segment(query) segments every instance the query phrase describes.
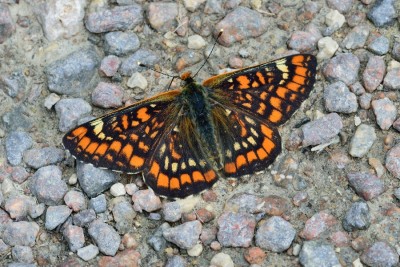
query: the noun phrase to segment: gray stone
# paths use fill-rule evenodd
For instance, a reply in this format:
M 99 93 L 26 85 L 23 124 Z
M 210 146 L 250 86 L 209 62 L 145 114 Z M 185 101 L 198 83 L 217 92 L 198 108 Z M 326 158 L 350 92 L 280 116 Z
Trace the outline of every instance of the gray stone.
M 397 15 L 396 8 L 395 10 L 394 4 L 394 0 L 377 0 L 373 6 L 368 13 L 367 16 L 374 24 L 377 27 L 381 27 L 393 24 Z
M 100 195 L 96 197 L 91 198 L 89 202 L 89 208 L 93 209 L 95 212 L 96 213 L 101 213 L 105 212 L 107 208 L 107 204 L 105 195 L 103 194 Z
M 385 242 L 376 242 L 364 251 L 360 258 L 362 262 L 369 266 L 384 267 L 393 267 L 398 266 L 399 262 L 399 255 L 394 248 L 390 246 Z
M 355 83 L 358 79 L 358 73 L 360 66 L 360 62 L 358 58 L 354 55 L 350 53 L 343 53 L 345 54 L 340 54 L 330 59 L 328 63 L 323 67 L 323 73 L 326 78 L 331 82 L 339 81 L 343 81 L 346 85 L 350 85 Z
M 6 112 L 2 117 L 4 124 L 9 131 L 24 130 L 29 131 L 33 126 L 32 118 L 28 117 L 29 116 L 25 114 L 26 110 L 25 106 L 18 105 L 9 112 Z
M 195 220 L 195 221 L 186 222 L 180 225 L 166 229 L 164 229 L 163 234 L 164 238 L 168 241 L 176 245 L 181 248 L 185 249 L 189 249 L 196 245 L 202 230 L 202 225 L 199 221 Z
M 343 126 L 342 121 L 340 117 L 337 113 L 330 113 L 321 118 L 315 120 L 306 124 L 302 126 L 303 139 L 302 144 L 304 147 L 312 145 L 317 145 L 329 142 L 333 138 L 339 133 Z
M 391 90 L 400 90 L 400 68 L 394 68 L 387 73 L 384 79 L 384 87 Z
M 349 12 L 353 6 L 354 4 L 354 0 L 327 0 L 327 5 L 332 9 L 337 10 L 341 13 L 343 13 L 345 14 Z
M 366 93 L 362 94 L 359 98 L 359 104 L 361 108 L 366 110 L 370 109 L 371 106 L 372 94 L 368 93 Z
M 350 150 L 349 152 L 351 156 L 360 158 L 367 154 L 376 139 L 375 128 L 371 126 L 363 124 L 362 124 L 360 125 L 359 125 L 351 141 L 350 146 Z
M 24 263 L 33 263 L 34 261 L 33 253 L 32 249 L 28 246 L 24 246 L 16 245 L 16 246 L 12 248 L 12 255 L 13 259 L 19 262 Z
M 72 212 L 72 211 L 68 206 L 64 205 L 60 205 L 60 206 L 49 206 L 46 212 L 45 228 L 49 230 L 53 230 L 60 225 L 65 222 Z
M 84 94 L 82 93 L 90 88 L 92 80 L 100 63 L 100 59 L 95 49 L 92 47 L 87 49 L 82 49 L 72 53 L 67 56 L 52 63 L 46 67 L 45 72 L 47 76 L 49 91 L 60 94 L 79 96 Z
M 92 101 L 93 105 L 104 108 L 116 108 L 122 106 L 123 93 L 123 89 L 118 85 L 112 83 L 100 82 L 93 91 L 92 94 Z
M 140 48 L 140 42 L 138 37 L 135 33 L 129 32 L 121 32 L 118 31 L 114 32 L 110 32 L 105 34 L 104 39 L 104 49 L 106 54 L 110 54 L 118 56 L 125 56 L 134 52 Z
M 344 82 L 339 81 L 325 87 L 324 94 L 325 106 L 327 110 L 331 112 L 352 113 L 357 111 L 358 107 L 357 98 L 355 94 L 350 92 L 350 91 Z
M 379 36 L 369 43 L 368 47 L 368 51 L 369 50 L 375 54 L 381 56 L 386 54 L 389 50 L 389 39 L 384 36 Z
M 371 217 L 367 203 L 359 201 L 360 202 L 357 202 L 353 203 L 349 210 L 347 211 L 342 223 L 343 227 L 346 231 L 351 232 L 355 230 L 367 230 L 371 223 Z
M 400 144 L 397 144 L 388 151 L 386 157 L 385 165 L 388 171 L 395 177 L 399 179 L 400 179 Z
M 65 132 L 77 126 L 78 119 L 90 113 L 92 110 L 91 106 L 87 102 L 80 98 L 73 98 L 69 99 L 63 99 L 58 102 L 55 106 L 56 113 L 59 118 L 59 127 L 60 131 Z
M 371 56 L 368 61 L 367 65 L 363 73 L 363 83 L 365 88 L 368 92 L 372 92 L 380 85 L 383 80 L 385 73 L 386 69 L 385 62 L 383 58 L 378 56 Z
M 89 234 L 93 239 L 97 245 L 100 251 L 101 252 L 106 255 L 113 256 L 115 255 L 117 251 L 121 241 L 121 239 L 119 235 L 115 229 L 109 225 L 99 220 L 94 220 L 90 225 L 88 229 Z
M 369 34 L 369 27 L 366 25 L 358 25 L 351 30 L 344 39 L 341 45 L 343 47 L 347 49 L 354 49 L 361 48 L 364 46 Z
M 302 266 L 312 267 L 316 267 L 327 266 L 337 267 L 341 266 L 334 249 L 333 246 L 325 241 L 315 240 L 317 241 L 305 241 L 299 255 L 299 260 Z
M 5 3 L 0 3 L 0 30 L 1 28 L 0 35 L 0 44 L 4 43 L 15 31 L 16 28 L 12 18 L 12 16 L 7 4 Z
M 66 240 L 68 243 L 70 251 L 75 252 L 79 249 L 82 248 L 85 242 L 85 238 L 83 228 L 79 227 L 80 226 L 67 225 L 63 231 L 63 235 Z
M 78 162 L 77 167 L 77 174 L 80 186 L 85 193 L 90 197 L 94 197 L 107 190 L 115 183 L 118 181 L 118 175 L 114 172 L 97 168 L 92 165 Z
M 93 259 L 99 254 L 99 250 L 98 247 L 92 244 L 89 245 L 84 247 L 77 250 L 77 255 L 82 259 L 85 261 L 89 261 Z
M 42 148 L 36 149 L 36 148 L 25 151 L 23 155 L 24 162 L 29 166 L 33 168 L 38 169 L 45 166 L 55 164 L 60 162 L 64 159 L 65 155 L 64 151 L 65 150 L 54 147 L 44 147 L 46 148 Z
M 0 76 L 0 88 L 2 88 L 9 96 L 13 98 L 17 97 L 17 95 L 20 99 L 26 91 L 26 87 L 27 83 L 24 75 L 22 71 L 21 70 L 13 72 L 12 73 L 8 75 L 4 75 Z
M 57 166 L 51 165 L 40 168 L 36 171 L 34 175 L 30 179 L 30 188 L 31 192 L 35 195 L 39 202 L 43 203 L 47 205 L 57 205 L 61 203 L 68 189 L 67 184 L 62 180 L 62 176 L 61 169 Z
M 73 215 L 73 224 L 77 226 L 84 227 L 88 226 L 90 223 L 96 219 L 96 213 L 91 209 L 86 209 L 88 210 L 83 210 Z
M 135 52 L 135 53 L 124 60 L 121 65 L 119 72 L 124 76 L 130 76 L 134 73 L 140 71 L 146 70 L 146 68 L 143 68 L 137 65 L 139 61 L 149 67 L 154 67 L 155 64 L 159 63 L 160 58 L 159 57 L 155 52 L 149 50 L 143 49 L 139 49 L 139 50 Z
M 173 255 L 172 257 L 168 258 L 167 262 L 165 266 L 166 267 L 186 267 L 187 265 L 187 263 L 183 257 L 178 255 Z
M 175 222 L 179 220 L 181 218 L 182 212 L 180 204 L 178 202 L 174 201 L 175 202 L 168 202 L 163 205 L 163 210 L 164 220 L 170 222 Z
M 24 246 L 34 246 L 35 244 L 36 238 L 39 232 L 39 226 L 37 223 L 33 222 L 19 221 L 21 222 L 11 222 L 5 225 L 2 237 L 3 241 L 8 245 L 13 246 L 19 245 Z
M 136 217 L 136 213 L 133 208 L 131 203 L 130 203 L 126 201 L 122 201 L 118 203 L 117 203 L 113 206 L 112 211 L 113 217 L 116 223 L 115 226 L 119 233 L 123 234 L 127 233 L 133 228 L 134 218 Z
M 149 189 L 145 190 L 140 190 L 136 192 L 132 195 L 132 200 L 134 203 L 134 209 L 139 212 L 143 212 L 143 210 L 147 211 L 148 212 L 152 212 L 158 210 L 162 207 L 160 198 L 156 195 L 155 194 L 153 190 Z
M 166 247 L 167 243 L 163 235 L 164 230 L 171 228 L 169 227 L 171 226 L 167 223 L 163 223 L 163 224 L 159 226 L 153 234 L 153 235 L 148 238 L 147 242 L 154 250 L 158 252 L 163 251 Z
M 384 184 L 382 180 L 381 180 L 376 176 L 372 174 L 365 172 L 366 173 L 360 172 L 356 172 L 354 173 L 348 173 L 347 176 L 349 182 L 356 192 L 367 201 L 377 197 L 382 194 L 385 190 Z
M 166 32 L 175 30 L 178 25 L 177 17 L 178 15 L 178 4 L 171 2 L 166 3 L 160 2 L 149 3 L 147 17 L 152 28 L 159 32 Z
M 255 238 L 256 240 L 256 245 L 264 249 L 269 250 L 273 252 L 282 252 L 288 249 L 292 243 L 296 234 L 296 231 L 290 223 L 278 216 L 272 216 L 258 227 Z
M 85 25 L 87 29 L 91 32 L 96 33 L 100 33 L 116 31 L 123 31 L 127 30 L 132 29 L 143 22 L 143 11 L 141 6 L 137 4 L 133 4 L 126 6 L 117 6 L 111 9 L 105 9 L 87 14 L 85 21 Z
M 19 131 L 14 131 L 16 132 L 11 132 L 6 139 L 5 144 L 7 159 L 10 164 L 15 166 L 20 164 L 22 160 L 23 156 L 23 152 L 30 148 L 33 144 L 33 141 L 29 134 L 25 132 Z

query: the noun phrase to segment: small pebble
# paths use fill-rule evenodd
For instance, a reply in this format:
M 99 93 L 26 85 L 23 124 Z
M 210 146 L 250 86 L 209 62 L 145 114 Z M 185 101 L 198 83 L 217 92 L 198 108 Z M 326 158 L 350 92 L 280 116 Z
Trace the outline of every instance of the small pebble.
M 115 255 L 117 251 L 121 241 L 121 239 L 117 231 L 111 226 L 105 223 L 100 220 L 95 220 L 89 225 L 88 232 L 90 236 L 96 243 L 99 249 L 99 251 L 106 255 L 113 256 Z
M 178 4 L 173 2 L 167 3 L 160 2 L 158 3 L 150 3 L 148 7 L 147 13 L 147 17 L 150 24 L 152 28 L 153 28 L 159 32 L 165 32 L 172 31 L 179 25 L 176 19 L 179 13 L 178 8 Z
M 84 247 L 77 250 L 77 255 L 82 259 L 85 261 L 89 261 L 93 259 L 99 254 L 99 250 L 98 247 L 92 244 L 89 245 Z
M 187 262 L 186 261 L 182 256 L 178 255 L 173 255 L 173 256 L 168 258 L 167 263 L 166 262 L 165 267 L 185 267 L 187 266 Z
M 170 222 L 175 222 L 181 219 L 182 213 L 181 207 L 179 203 L 177 202 L 168 202 L 163 205 L 163 212 L 164 220 Z
M 213 257 L 210 262 L 210 265 L 217 267 L 234 267 L 234 263 L 230 256 L 227 254 L 221 252 L 213 256 Z
M 366 93 L 362 94 L 359 98 L 359 103 L 361 108 L 365 110 L 371 109 L 370 108 L 371 106 L 372 94 L 368 93 Z
M 200 237 L 200 241 L 205 245 L 210 245 L 211 243 L 211 242 L 215 241 L 217 233 L 217 228 L 215 227 L 211 228 L 203 228 Z
M 317 145 L 329 142 L 333 138 L 338 135 L 342 128 L 343 124 L 340 116 L 336 113 L 330 113 L 320 118 L 310 122 L 302 126 L 301 131 L 302 129 L 303 139 L 302 144 L 304 147 Z
M 75 252 L 79 249 L 82 248 L 85 242 L 85 238 L 83 228 L 82 228 L 78 226 L 71 225 L 67 225 L 63 231 L 63 235 L 66 240 L 68 243 L 70 251 Z
M 141 257 L 140 253 L 132 249 L 126 249 L 113 256 L 114 257 L 108 256 L 102 256 L 98 262 L 98 266 L 131 266 L 135 267 L 136 266 L 140 266 L 139 263 Z
M 20 245 L 23 246 L 28 246 L 32 247 L 35 245 L 37 236 L 39 232 L 39 226 L 37 223 L 33 222 L 19 221 L 21 222 L 10 222 L 5 225 L 2 237 L 2 239 L 7 245 L 12 246 Z
M 167 229 L 171 228 L 169 224 L 167 223 L 162 223 L 151 236 L 147 239 L 147 243 L 156 251 L 158 252 L 163 250 L 166 248 L 167 242 L 165 238 L 163 236 L 163 232 Z
M 16 196 L 11 196 L 6 199 L 4 205 L 4 209 L 8 212 L 9 216 L 13 219 L 19 220 L 23 220 L 27 218 L 28 213 L 32 206 L 34 205 L 35 201 L 33 198 L 23 195 L 14 195 Z
M 360 66 L 360 62 L 358 58 L 354 55 L 350 53 L 342 53 L 344 54 L 339 54 L 328 61 L 328 62 L 322 70 L 324 75 L 329 82 L 341 81 L 348 85 L 354 84 L 358 79 L 358 74 Z
M 71 185 L 75 185 L 78 181 L 77 176 L 74 172 L 69 178 L 68 180 L 68 184 Z
M 329 266 L 341 266 L 335 252 L 333 246 L 325 241 L 319 240 L 313 241 L 305 241 L 299 255 L 299 260 L 302 266 L 312 267 Z
M 346 21 L 345 16 L 341 14 L 338 10 L 334 9 L 332 9 L 326 14 L 325 18 L 325 22 L 326 24 L 330 29 L 329 31 L 333 33 L 334 32 L 343 26 L 343 25 Z
M 106 199 L 104 194 L 102 194 L 98 196 L 90 199 L 89 204 L 89 208 L 94 210 L 96 214 L 97 213 L 102 213 L 106 211 L 107 205 Z
M 120 201 L 113 206 L 112 211 L 113 217 L 116 223 L 115 226 L 119 233 L 123 233 L 121 234 L 127 233 L 133 228 L 134 218 L 136 217 L 136 213 L 133 208 L 131 204 L 127 201 L 123 199 L 120 200 L 122 201 Z
M 330 59 L 335 53 L 339 47 L 338 43 L 330 37 L 324 37 L 318 40 L 318 47 L 319 53 L 318 51 L 317 57 L 318 61 L 321 61 L 325 59 Z
M 356 131 L 351 141 L 349 153 L 351 156 L 360 158 L 367 154 L 369 150 L 372 146 L 376 139 L 375 128 L 371 126 L 364 124 L 360 124 L 362 125 L 358 126 Z
M 387 169 L 392 175 L 398 179 L 400 179 L 400 144 L 397 144 L 397 145 L 390 149 L 387 153 L 386 158 L 385 165 Z
M 296 231 L 292 225 L 288 222 L 278 216 L 272 216 L 259 226 L 257 230 L 255 238 L 257 246 L 270 251 L 275 252 L 282 252 L 288 249 L 292 243 L 296 235 Z
M 115 197 L 122 196 L 126 194 L 125 187 L 122 183 L 115 183 L 115 184 L 111 186 L 110 191 L 111 195 L 113 195 Z
M 28 149 L 33 145 L 33 141 L 29 134 L 25 132 L 19 131 L 14 131 L 16 132 L 11 132 L 7 137 L 5 141 L 5 147 L 6 151 L 7 159 L 10 164 L 14 166 L 19 165 L 22 161 L 24 151 Z
M 139 88 L 143 90 L 147 88 L 148 84 L 147 80 L 141 73 L 137 72 L 136 72 L 131 75 L 127 82 L 127 86 L 130 88 Z
M 131 233 L 125 233 L 122 239 L 122 243 L 124 246 L 124 247 L 129 249 L 131 248 L 135 249 L 140 245 Z
M 104 36 L 104 50 L 108 56 L 102 60 L 106 60 L 105 65 L 107 71 L 103 71 L 107 76 L 114 76 L 112 75 L 107 75 L 107 73 L 109 74 L 116 73 L 121 62 L 117 56 L 125 56 L 130 54 L 138 50 L 140 46 L 140 42 L 138 36 L 132 32 L 113 31 L 111 32 L 107 32 Z M 111 73 L 108 71 L 111 70 Z M 100 66 L 100 70 L 102 69 Z
M 308 53 L 313 51 L 316 50 L 316 45 L 318 40 L 313 34 L 313 33 L 305 31 L 295 31 L 290 37 L 288 41 L 288 47 L 301 53 Z
M 330 112 L 351 113 L 356 112 L 358 108 L 357 98 L 356 95 L 349 90 L 345 83 L 339 81 L 325 87 L 324 94 L 325 105 L 326 109 Z
M 221 245 L 218 241 L 212 241 L 210 244 L 210 248 L 215 251 L 217 251 L 221 250 L 222 246 Z
M 256 225 L 256 221 L 254 216 L 246 213 L 239 213 L 225 212 L 219 217 L 217 222 L 219 230 L 217 235 L 218 239 L 222 246 L 231 247 L 249 247 L 252 241 Z
M 136 192 L 132 195 L 132 200 L 134 203 L 134 209 L 139 212 L 143 212 L 144 209 L 147 212 L 152 212 L 158 210 L 162 207 L 160 198 L 159 197 L 155 195 L 153 191 L 149 189 L 145 190 L 140 190 Z
M 299 192 L 293 197 L 293 201 L 292 201 L 295 206 L 299 207 L 301 204 L 302 203 L 306 202 L 308 198 L 308 196 L 307 192 Z
M 139 189 L 137 185 L 133 183 L 129 183 L 131 184 L 126 184 L 125 187 L 125 189 L 128 195 L 132 196 L 135 192 L 139 191 Z
M 88 226 L 90 223 L 96 219 L 96 213 L 91 209 L 86 209 L 88 210 L 83 210 L 73 215 L 73 224 L 77 226 L 84 227 Z
M 367 203 L 359 201 L 352 204 L 350 208 L 346 213 L 342 223 L 343 227 L 346 231 L 351 232 L 357 230 L 367 230 L 371 223 L 371 217 Z
M 350 236 L 346 232 L 340 231 L 338 231 L 331 234 L 330 239 L 331 239 L 333 244 L 337 247 L 344 247 L 349 246 L 350 242 Z
M 393 102 L 389 99 L 385 97 L 386 98 L 375 100 L 373 100 L 371 105 L 372 105 L 373 110 L 376 117 L 377 123 L 383 131 L 384 130 L 388 130 L 392 125 L 396 118 L 397 114 L 397 109 Z
M 64 199 L 65 204 L 75 212 L 77 212 L 79 211 L 87 208 L 86 201 L 86 199 L 82 192 L 81 192 L 73 190 L 69 191 L 65 194 Z
M 207 43 L 206 42 L 200 35 L 193 35 L 188 37 L 188 48 L 191 49 L 201 49 L 206 46 Z
M 64 205 L 60 205 L 58 206 L 52 206 L 48 207 L 46 212 L 45 227 L 48 230 L 53 230 L 58 226 L 65 222 L 72 212 L 72 211 L 68 206 Z
M 198 221 L 190 221 L 192 222 L 187 222 L 177 226 L 166 229 L 163 231 L 163 235 L 166 240 L 176 245 L 181 248 L 185 249 L 189 249 L 195 246 L 198 240 L 201 233 L 202 227 L 201 223 Z
M 382 35 L 378 37 L 373 39 L 368 45 L 368 50 L 372 52 L 377 55 L 381 56 L 387 54 L 389 50 L 389 39 Z
M 354 173 L 349 173 L 348 172 L 347 177 L 351 186 L 353 187 L 357 194 L 364 198 L 367 201 L 377 197 L 382 194 L 385 190 L 384 184 L 382 180 L 381 180 L 376 176 L 369 173 L 356 172 Z
M 28 246 L 24 246 L 16 245 L 17 246 L 13 247 L 11 253 L 14 260 L 23 263 L 32 263 L 34 262 L 34 258 L 32 249 Z
M 234 195 L 226 201 L 225 208 L 224 206 L 225 211 L 239 212 L 248 213 L 259 213 L 263 211 L 264 203 L 264 202 L 262 198 L 252 194 L 244 193 L 240 193 Z
M 400 88 L 400 66 L 387 71 L 383 84 L 385 88 L 387 88 L 391 90 L 399 90 Z
M 341 46 L 347 49 L 355 49 L 364 47 L 365 44 L 370 31 L 368 26 L 366 25 L 358 25 L 353 28 L 347 35 L 344 39 L 341 44 Z
M 121 87 L 115 84 L 103 82 L 100 82 L 93 91 L 91 96 L 92 102 L 94 105 L 99 107 L 106 108 L 116 108 L 122 106 L 123 90 Z
M 398 266 L 399 262 L 399 255 L 396 251 L 395 249 L 390 246 L 385 242 L 376 242 L 366 249 L 361 256 L 361 261 L 365 264 L 369 266 Z
M 207 223 L 211 221 L 215 218 L 215 216 L 214 212 L 210 211 L 205 208 L 200 208 L 202 209 L 197 210 L 196 215 L 198 220 L 202 222 L 203 223 Z
M 321 211 L 321 212 L 314 214 L 311 218 L 306 221 L 304 228 L 300 233 L 300 236 L 307 240 L 310 240 L 318 238 L 319 236 L 330 228 L 337 223 L 336 218 L 330 214 L 324 211 Z
M 77 122 L 79 118 L 83 117 L 88 114 L 92 111 L 92 107 L 87 102 L 80 98 L 70 98 L 66 99 L 62 99 L 58 101 L 55 107 L 56 112 L 59 119 L 59 127 L 60 131 L 65 132 L 77 126 Z
M 188 255 L 192 257 L 196 257 L 200 256 L 203 251 L 203 247 L 202 244 L 197 244 L 191 248 L 187 250 Z
M 65 154 L 64 150 L 54 147 L 43 147 L 45 148 L 41 148 L 37 149 L 37 148 L 30 149 L 24 152 L 23 157 L 24 162 L 30 167 L 37 169 L 49 165 L 54 165 L 64 160 Z
M 257 247 L 251 247 L 244 252 L 244 256 L 246 260 L 249 264 L 262 264 L 265 260 L 267 255 L 266 254 L 261 248 Z
M 352 0 L 327 0 L 326 2 L 329 8 L 337 10 L 341 13 L 345 14 L 349 12 L 353 6 L 354 5 Z
M 158 55 L 153 51 L 145 49 L 139 49 L 132 55 L 127 57 L 122 63 L 119 70 L 119 73 L 124 76 L 130 76 L 134 73 L 136 72 L 145 70 L 145 68 L 139 66 L 137 62 L 140 62 L 150 67 L 154 67 L 155 64 L 159 63 L 160 59 Z
M 377 177 L 380 178 L 385 174 L 385 168 L 379 159 L 375 158 L 370 158 L 369 157 L 368 162 L 375 170 Z
M 107 77 L 111 77 L 115 76 L 121 64 L 121 60 L 116 56 L 112 55 L 110 55 L 103 58 L 100 64 L 99 70 L 100 74 Z
M 363 83 L 366 90 L 370 93 L 376 90 L 383 80 L 385 73 L 385 63 L 383 58 L 378 56 L 371 56 L 368 61 L 367 65 L 363 73 Z
M 44 105 L 49 111 L 61 98 L 60 96 L 54 93 L 50 93 L 45 99 L 44 104 Z
M 393 24 L 396 17 L 397 17 L 396 10 L 394 6 L 394 0 L 378 0 L 369 11 L 366 16 L 373 22 L 376 27 L 382 27 L 384 26 Z

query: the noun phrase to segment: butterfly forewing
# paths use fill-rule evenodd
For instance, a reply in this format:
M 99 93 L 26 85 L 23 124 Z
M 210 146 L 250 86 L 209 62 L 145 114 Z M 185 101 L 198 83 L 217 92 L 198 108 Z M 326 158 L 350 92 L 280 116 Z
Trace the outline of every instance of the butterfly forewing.
M 315 82 L 316 66 L 316 60 L 314 56 L 310 55 L 295 55 L 284 58 L 275 61 L 244 69 L 220 75 L 207 80 L 202 85 L 211 88 L 211 94 L 217 101 L 228 104 L 232 103 L 240 109 L 248 112 L 269 123 L 269 125 L 280 125 L 287 121 L 309 95 Z
M 172 105 L 180 91 L 171 91 L 145 101 L 139 102 L 131 106 L 116 111 L 94 120 L 81 125 L 67 133 L 63 139 L 63 146 L 75 157 L 79 160 L 92 164 L 97 167 L 101 167 L 113 170 L 134 173 L 143 170 L 145 161 L 151 153 L 154 145 L 177 117 L 178 105 Z

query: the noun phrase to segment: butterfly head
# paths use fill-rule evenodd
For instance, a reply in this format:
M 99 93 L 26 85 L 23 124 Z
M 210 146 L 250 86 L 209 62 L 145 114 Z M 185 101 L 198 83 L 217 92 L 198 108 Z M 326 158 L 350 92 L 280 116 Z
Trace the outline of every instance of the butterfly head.
M 189 71 L 184 73 L 180 76 L 181 79 L 187 83 L 192 83 L 194 81 L 192 75 L 193 74 Z

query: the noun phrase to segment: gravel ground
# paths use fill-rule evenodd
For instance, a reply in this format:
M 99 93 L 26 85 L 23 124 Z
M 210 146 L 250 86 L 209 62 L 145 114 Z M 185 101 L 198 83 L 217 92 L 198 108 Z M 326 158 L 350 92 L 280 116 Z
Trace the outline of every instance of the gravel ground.
M 400 101 L 400 2 L 393 0 L 320 0 L 313 1 L 219 0 L 186 0 L 175 2 L 132 0 L 87 1 L 83 0 L 49 1 L 0 0 L 0 205 L 0 266 L 316 266 L 399 266 L 400 202 Z M 167 90 L 171 78 L 136 65 L 140 61 L 162 72 L 174 75 L 190 70 L 194 72 L 201 66 L 221 28 L 225 31 L 211 56 L 196 78 L 198 82 L 223 71 L 254 65 L 298 52 L 315 54 L 318 60 L 317 81 L 310 96 L 281 129 L 283 152 L 265 172 L 244 177 L 238 180 L 222 179 L 210 190 L 196 196 L 174 201 L 161 199 L 148 189 L 139 175 L 119 174 L 74 161 L 61 147 L 62 136 L 69 129 L 112 110 Z M 179 82 L 175 80 L 170 87 L 179 88 Z

